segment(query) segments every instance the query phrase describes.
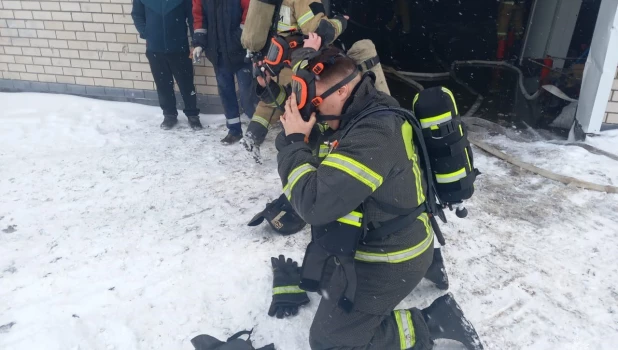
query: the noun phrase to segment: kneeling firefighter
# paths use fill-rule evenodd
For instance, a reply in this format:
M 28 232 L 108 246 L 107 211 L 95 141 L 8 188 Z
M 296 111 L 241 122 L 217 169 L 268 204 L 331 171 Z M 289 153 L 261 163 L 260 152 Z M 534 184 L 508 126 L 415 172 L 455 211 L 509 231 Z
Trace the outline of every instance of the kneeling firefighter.
M 283 235 L 295 234 L 304 228 L 305 222 L 293 209 L 286 196 L 282 194 L 279 198 L 267 204 L 264 210 L 254 216 L 248 226 L 255 226 L 261 224 L 265 219 L 275 231 Z M 362 73 L 370 72 L 375 75 L 374 85 L 377 90 L 386 94 L 390 94 L 375 46 L 370 40 L 360 40 L 351 46 L 346 55 L 353 59 Z M 442 111 L 436 115 L 457 109 L 453 101 L 449 98 L 436 98 L 436 94 L 432 92 L 432 89 L 428 89 L 416 98 L 414 106 L 420 115 L 430 114 Z M 440 289 L 447 290 L 449 286 L 448 278 L 438 240 L 434 240 L 433 260 L 424 277 L 432 282 Z M 313 150 L 313 154 L 320 163 L 329 153 L 328 139 L 335 131 L 328 126 L 324 121 L 314 127 L 310 138 Z M 290 87 L 284 87 L 272 81 L 268 83 L 277 91 L 289 91 Z M 273 102 L 268 93 L 264 92 L 260 96 L 261 100 L 268 104 Z M 281 145 L 285 134 L 283 132 L 277 139 L 277 150 Z M 452 163 L 447 160 L 442 163 Z
M 356 62 L 333 47 L 320 50 L 320 38 L 311 37 L 293 56 L 292 92 L 285 105 L 285 113 L 281 119 L 285 135 L 277 140 L 278 153 L 278 169 L 283 185 L 283 191 L 298 215 L 311 225 L 312 240 L 308 247 L 299 274 L 293 268 L 287 269 L 290 284 L 286 286 L 276 284 L 273 302 L 287 296 L 284 305 L 291 310 L 295 299 L 301 305 L 307 302 L 293 282 L 298 279 L 300 289 L 308 291 L 322 291 L 323 295 L 310 331 L 311 349 L 432 349 L 434 339 L 445 338 L 459 341 L 469 349 L 483 349 L 478 336 L 450 294 L 438 298 L 426 309 L 393 310 L 412 291 L 426 273 L 432 261 L 434 234 L 432 228 L 437 212 L 434 193 L 431 189 L 434 181 L 424 143 L 419 141 L 421 126 L 408 111 L 399 108 L 395 99 L 375 89 L 373 73 L 359 73 Z M 326 155 L 320 162 L 312 153 L 315 121 L 324 121 L 332 133 L 319 144 L 327 146 Z
M 338 16 L 328 18 L 321 0 L 252 0 L 250 4 L 241 39 L 242 45 L 249 52 L 257 53 L 267 51 L 263 58 L 258 57 L 255 61 L 262 60 L 272 74 L 278 76 L 279 83 L 284 86 L 290 83 L 292 74 L 289 68 L 291 50 L 303 44 L 303 33 L 316 32 L 324 38 L 324 42 L 330 44 L 344 31 L 347 25 L 346 18 Z M 267 88 L 267 92 L 273 96 L 271 103 L 260 102 L 248 127 L 242 142 L 248 151 L 253 152 L 253 156 L 257 163 L 261 162 L 259 147 L 263 142 L 267 134 L 269 126 L 278 122 L 283 110 L 282 106 L 285 100 L 285 93 L 274 86 L 271 90 Z M 265 92 L 263 88 L 258 87 L 258 95 Z
M 274 228 L 279 228 L 281 218 L 293 207 L 312 227 L 312 241 L 307 249 L 302 268 L 295 262 L 282 256 L 273 259 L 273 298 L 268 315 L 280 317 L 297 314 L 299 307 L 309 302 L 306 291 L 319 291 L 324 295 L 310 331 L 311 349 L 431 349 L 434 339 L 446 338 L 460 341 L 469 349 L 483 349 L 478 336 L 451 295 L 440 296 L 426 309 L 392 310 L 402 299 L 408 295 L 426 272 L 431 261 L 433 237 L 434 213 L 440 215 L 430 198 L 437 195 L 442 205 L 470 198 L 472 190 L 466 188 L 466 178 L 476 176 L 470 159 L 463 161 L 457 156 L 468 151 L 458 149 L 465 146 L 464 135 L 450 92 L 431 90 L 416 97 L 414 107 L 422 118 L 419 124 L 409 112 L 397 108 L 397 102 L 375 88 L 372 72 L 359 73 L 357 64 L 337 50 L 329 49 L 318 51 L 319 43 L 311 43 L 313 37 L 299 50 L 291 98 L 287 100 L 282 122 L 285 130 L 277 139 L 279 170 L 284 186 L 284 196 L 292 201 L 279 211 Z M 191 340 L 198 350 L 248 350 L 254 348 L 234 335 L 225 344 L 206 335 Z M 465 176 L 445 174 L 450 168 L 446 166 L 433 171 L 431 165 L 451 152 L 451 167 L 463 163 Z M 440 143 L 427 145 L 419 140 L 421 134 L 453 143 L 447 152 Z M 310 145 L 327 147 L 317 158 L 312 154 Z M 312 128 L 317 119 L 326 122 L 318 128 Z M 433 148 L 433 155 L 428 157 L 427 148 Z M 444 180 L 436 187 L 436 176 Z M 450 105 L 450 115 L 442 111 Z M 262 215 L 269 220 L 270 213 Z

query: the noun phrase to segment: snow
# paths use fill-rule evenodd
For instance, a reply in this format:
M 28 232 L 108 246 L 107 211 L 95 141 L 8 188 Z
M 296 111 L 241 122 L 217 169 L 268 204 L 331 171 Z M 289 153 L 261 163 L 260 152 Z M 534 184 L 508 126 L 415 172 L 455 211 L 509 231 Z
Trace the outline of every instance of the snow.
M 586 138 L 586 142 L 593 146 L 603 150 L 609 152 L 616 154 L 618 153 L 618 128 L 613 130 L 609 130 L 602 133 L 602 137 L 592 136 Z
M 276 236 L 265 223 L 255 229 L 245 225 L 254 214 L 280 193 L 272 131 L 262 151 L 264 165 L 255 164 L 240 145 L 223 146 L 218 142 L 226 133 L 223 116 L 201 115 L 205 130 L 193 133 L 183 118 L 173 131 L 159 130 L 160 110 L 154 107 L 49 94 L 0 94 L 0 139 L 0 348 L 4 350 L 143 349 L 192 349 L 189 339 L 203 332 L 223 339 L 240 330 L 255 328 L 253 342 L 259 346 L 272 342 L 281 350 L 308 350 L 308 330 L 320 297 L 310 292 L 311 304 L 296 317 L 280 321 L 266 316 L 271 297 L 270 257 L 282 253 L 300 261 L 309 238 L 307 230 L 291 237 Z M 470 214 L 465 220 L 448 213 L 449 223 L 442 226 L 448 240 L 444 252 L 453 293 L 489 349 L 614 349 L 618 339 L 618 264 L 618 196 L 573 188 L 533 175 L 475 150 L 475 164 L 484 174 L 477 180 L 475 197 L 466 203 Z M 576 147 L 539 142 L 517 143 L 499 135 L 485 141 L 536 165 L 585 180 L 618 185 L 618 162 Z M 424 307 L 442 293 L 424 280 L 400 307 Z M 608 132 L 587 142 L 611 152 L 618 150 L 618 132 Z

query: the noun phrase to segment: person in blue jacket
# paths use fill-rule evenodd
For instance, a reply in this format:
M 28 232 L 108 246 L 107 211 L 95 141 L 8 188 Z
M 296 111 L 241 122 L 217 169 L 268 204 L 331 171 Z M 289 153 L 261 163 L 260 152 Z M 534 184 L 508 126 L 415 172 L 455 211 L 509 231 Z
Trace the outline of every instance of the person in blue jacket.
M 193 33 L 192 0 L 133 0 L 132 17 L 136 28 L 141 38 L 146 40 L 147 46 L 146 53 L 151 69 L 157 90 L 160 106 L 163 110 L 164 118 L 161 128 L 170 129 L 176 125 L 178 114 L 174 89 L 174 80 L 175 78 L 184 101 L 184 112 L 192 129 L 197 130 L 202 129 L 199 117 L 195 87 L 193 81 L 193 66 L 190 57 L 190 50 L 188 36 L 188 29 L 192 37 Z

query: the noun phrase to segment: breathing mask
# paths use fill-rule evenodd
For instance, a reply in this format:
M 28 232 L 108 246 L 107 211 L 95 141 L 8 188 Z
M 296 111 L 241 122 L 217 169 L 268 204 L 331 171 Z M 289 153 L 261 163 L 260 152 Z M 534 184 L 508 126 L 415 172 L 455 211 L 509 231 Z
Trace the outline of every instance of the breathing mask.
M 302 117 L 305 121 L 309 120 L 312 113 L 316 112 L 319 121 L 340 119 L 338 116 L 331 116 L 319 115 L 316 108 L 321 105 L 326 98 L 353 80 L 358 75 L 359 71 L 355 70 L 349 75 L 339 82 L 331 87 L 319 96 L 316 93 L 316 81 L 320 80 L 320 76 L 326 67 L 334 65 L 336 59 L 340 57 L 345 57 L 344 53 L 338 53 L 333 56 L 324 58 L 315 62 L 309 63 L 320 54 L 319 50 L 317 54 L 313 53 L 309 56 L 300 60 L 293 68 L 294 72 L 292 79 L 291 87 L 296 96 L 296 101 L 298 109 Z

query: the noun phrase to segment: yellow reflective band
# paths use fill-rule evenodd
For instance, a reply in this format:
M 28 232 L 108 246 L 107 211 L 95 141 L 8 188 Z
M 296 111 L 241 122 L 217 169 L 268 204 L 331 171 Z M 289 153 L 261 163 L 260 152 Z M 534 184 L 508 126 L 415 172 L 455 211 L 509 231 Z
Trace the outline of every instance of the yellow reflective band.
M 332 154 L 332 153 L 325 158 L 325 160 L 320 164 L 333 167 L 342 171 L 358 180 L 364 184 L 371 188 L 372 192 L 376 190 L 383 182 L 383 177 L 364 165 L 348 157 L 338 154 Z
M 450 120 L 452 120 L 452 114 L 450 111 L 440 115 L 432 117 L 421 119 L 420 118 L 421 125 L 423 129 L 446 122 Z
M 447 93 L 450 97 L 452 101 L 455 111 L 455 112 L 457 115 L 459 114 L 457 106 L 453 93 L 448 89 L 444 87 L 441 88 L 443 92 Z
M 467 160 L 469 170 L 470 174 L 472 171 L 471 164 L 469 156 L 467 147 L 465 148 L 464 148 Z
M 412 144 L 413 132 L 412 127 L 407 121 L 402 124 L 401 130 L 404 143 L 407 156 L 409 160 L 413 160 L 414 158 L 414 147 Z
M 413 100 L 413 104 L 412 106 L 413 112 L 415 107 L 415 106 L 419 98 L 420 94 L 421 93 L 417 93 L 414 98 Z
M 251 120 L 252 122 L 256 122 L 260 124 L 264 127 L 268 129 L 269 125 L 269 121 L 262 117 L 257 115 L 254 115 Z
M 327 145 L 320 145 L 318 157 L 320 158 L 324 158 L 325 157 L 329 154 L 330 151 L 330 147 Z
M 354 211 L 336 220 L 339 222 L 351 225 L 357 227 L 361 227 L 362 225 L 362 220 L 363 216 L 362 213 Z
M 407 310 L 396 310 L 393 311 L 396 322 L 398 327 L 400 342 L 400 346 L 401 350 L 411 349 L 415 344 L 415 333 L 413 325 L 411 319 L 411 313 Z
M 302 176 L 312 171 L 316 171 L 316 168 L 310 164 L 305 163 L 292 170 L 288 178 L 288 182 L 286 186 L 285 186 L 283 190 L 286 195 L 288 199 L 291 199 L 291 195 L 293 188 Z
M 413 323 L 411 317 L 411 312 L 408 310 L 406 310 L 406 315 L 410 337 L 411 347 L 414 347 L 416 342 L 415 335 L 415 331 Z
M 413 162 L 413 172 L 415 176 L 416 187 L 417 189 L 417 197 L 418 203 L 419 205 L 425 201 L 425 196 L 423 192 L 422 183 L 422 174 L 417 161 L 416 156 Z
M 428 217 L 426 213 L 423 213 L 417 218 L 422 221 L 426 229 L 426 235 L 425 239 L 415 246 L 405 250 L 389 253 L 376 253 L 360 251 L 356 251 L 355 259 L 360 261 L 372 263 L 399 263 L 411 260 L 411 259 L 415 258 L 424 252 L 433 245 L 433 233 L 429 226 Z
M 329 127 L 328 124 L 323 123 L 319 123 L 321 124 L 318 124 L 318 126 L 321 132 L 324 133 L 327 129 L 328 131 Z
M 296 73 L 300 65 L 303 61 L 300 61 L 296 63 L 292 68 L 293 72 Z
M 418 161 L 415 152 L 414 146 L 412 142 L 413 136 L 413 130 L 411 125 L 406 121 L 402 126 L 402 134 L 405 147 L 408 159 L 412 161 L 412 169 L 415 177 L 415 181 L 417 194 L 417 199 L 419 204 L 423 202 L 425 198 L 423 192 L 422 185 L 421 172 L 418 166 Z
M 309 10 L 311 11 L 309 11 L 298 18 L 297 23 L 298 21 L 298 25 L 302 27 L 303 25 L 314 17 L 313 11 Z
M 288 25 L 282 22 L 278 22 L 278 25 L 277 30 L 280 32 L 284 32 L 294 30 L 298 29 L 297 28 L 297 26 L 293 25 Z
M 459 126 L 460 134 L 462 137 L 464 135 L 461 123 Z
M 338 20 L 331 20 L 331 23 L 335 22 L 334 23 L 334 24 L 336 31 L 337 35 L 341 34 L 342 32 L 343 31 L 341 22 Z
M 268 105 L 273 107 L 278 105 L 280 106 L 284 103 L 286 96 L 285 90 L 282 88 L 281 87 L 279 94 L 276 99 L 276 101 Z
M 464 167 L 455 172 L 447 174 L 436 174 L 436 181 L 439 183 L 450 183 L 455 182 L 462 178 L 466 177 L 466 171 L 465 167 Z
M 283 286 L 279 287 L 274 287 L 273 290 L 273 295 L 286 294 L 293 294 L 304 293 L 305 291 L 301 289 L 297 286 Z

